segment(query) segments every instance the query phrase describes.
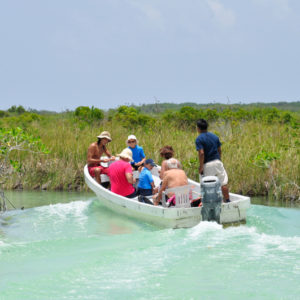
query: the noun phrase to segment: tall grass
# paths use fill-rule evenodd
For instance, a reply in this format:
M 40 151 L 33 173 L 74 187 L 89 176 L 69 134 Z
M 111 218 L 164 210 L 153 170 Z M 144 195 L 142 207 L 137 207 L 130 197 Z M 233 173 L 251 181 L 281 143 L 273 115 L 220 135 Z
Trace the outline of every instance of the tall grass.
M 184 125 L 178 126 L 159 119 L 149 128 L 138 127 L 133 130 L 122 127 L 120 123 L 114 120 L 90 124 L 77 122 L 71 117 L 58 117 L 54 115 L 45 117 L 41 120 L 32 122 L 26 127 L 28 131 L 40 136 L 42 140 L 51 152 L 48 156 L 31 153 L 14 153 L 23 163 L 23 173 L 12 175 L 6 184 L 6 188 L 12 188 L 21 184 L 26 189 L 50 189 L 79 190 L 86 189 L 83 178 L 83 168 L 86 162 L 87 149 L 90 144 L 95 141 L 100 132 L 106 130 L 110 131 L 113 140 L 108 147 L 114 156 L 120 153 L 126 146 L 126 139 L 129 134 L 135 134 L 139 141 L 139 145 L 143 146 L 146 156 L 154 159 L 157 163 L 161 163 L 159 149 L 165 145 L 172 145 L 175 151 L 175 155 L 182 163 L 184 169 L 189 177 L 198 180 L 198 160 L 194 142 L 198 134 L 195 127 L 194 129 Z M 299 187 L 300 183 L 300 141 L 299 130 L 280 123 L 263 123 L 256 120 L 248 121 L 216 121 L 210 124 L 209 130 L 216 133 L 222 142 L 222 159 L 229 176 L 229 183 L 230 191 L 247 195 L 273 195 L 278 198 L 299 199 L 300 195 Z M 260 153 L 275 154 L 276 159 L 271 159 L 263 165 L 260 158 Z

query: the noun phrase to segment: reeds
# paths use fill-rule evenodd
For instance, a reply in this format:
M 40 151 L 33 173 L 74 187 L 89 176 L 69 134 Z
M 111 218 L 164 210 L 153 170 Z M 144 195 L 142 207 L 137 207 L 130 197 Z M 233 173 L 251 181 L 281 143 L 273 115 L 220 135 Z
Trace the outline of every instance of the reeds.
M 126 139 L 129 134 L 135 134 L 139 141 L 139 145 L 143 146 L 146 156 L 153 159 L 158 163 L 162 162 L 158 150 L 165 145 L 171 145 L 175 151 L 175 157 L 181 161 L 184 169 L 189 177 L 198 180 L 198 164 L 197 153 L 195 149 L 195 139 L 198 135 L 196 130 L 189 127 L 175 125 L 171 122 L 165 122 L 159 118 L 151 128 L 138 127 L 134 130 L 124 128 L 116 120 L 106 121 L 91 124 L 81 123 L 68 116 L 59 117 L 55 116 L 45 116 L 43 120 L 30 123 L 26 129 L 32 133 L 39 135 L 51 153 L 47 155 L 42 155 L 31 153 L 14 153 L 22 161 L 22 174 L 13 174 L 4 187 L 11 188 L 22 185 L 26 189 L 40 189 L 79 190 L 86 189 L 83 178 L 83 167 L 86 162 L 87 149 L 90 144 L 97 140 L 96 136 L 103 130 L 109 130 L 113 140 L 108 147 L 114 156 L 119 153 L 126 147 Z M 272 195 L 281 199 L 286 198 L 299 200 L 300 194 L 299 188 L 300 182 L 300 141 L 299 130 L 280 123 L 265 123 L 255 120 L 248 121 L 217 121 L 210 124 L 209 130 L 218 134 L 222 143 L 222 160 L 228 173 L 230 191 L 247 195 Z M 259 157 L 259 153 L 266 153 L 266 164 L 264 165 Z M 276 154 L 276 159 L 269 159 L 267 155 Z

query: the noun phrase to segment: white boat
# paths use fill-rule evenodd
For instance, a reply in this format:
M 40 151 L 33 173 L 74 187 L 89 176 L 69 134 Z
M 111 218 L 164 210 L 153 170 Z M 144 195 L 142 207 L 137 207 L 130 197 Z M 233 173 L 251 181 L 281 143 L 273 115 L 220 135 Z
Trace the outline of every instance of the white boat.
M 89 175 L 87 164 L 84 168 L 84 175 L 85 181 L 89 188 L 94 191 L 101 203 L 107 207 L 118 213 L 138 219 L 161 227 L 170 228 L 186 228 L 195 226 L 202 221 L 201 211 L 202 207 L 167 207 L 150 205 L 142 202 L 139 202 L 137 197 L 132 199 L 127 198 L 116 194 L 96 182 L 98 181 Z M 248 197 L 236 194 L 230 193 L 230 198 L 231 202 L 227 203 L 222 203 L 220 218 L 220 224 L 228 224 L 244 222 L 246 221 L 246 211 L 250 206 L 250 198 Z M 200 188 L 200 184 L 199 183 L 189 179 L 189 186 L 194 198 L 195 197 L 199 196 Z M 158 175 L 158 168 L 153 168 L 152 173 L 156 187 L 160 184 L 160 179 Z M 101 175 L 102 182 L 109 181 L 109 178 L 105 175 Z

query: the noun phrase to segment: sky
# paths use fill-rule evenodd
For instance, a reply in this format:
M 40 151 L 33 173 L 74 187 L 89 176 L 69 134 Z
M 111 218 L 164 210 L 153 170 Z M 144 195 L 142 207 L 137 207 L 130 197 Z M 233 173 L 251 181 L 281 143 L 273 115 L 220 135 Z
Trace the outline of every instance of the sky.
M 103 109 L 114 108 L 121 105 L 163 102 L 180 103 L 184 102 L 207 103 L 239 103 L 293 101 L 300 101 L 300 0 L 188 0 L 184 1 L 172 0 L 53 0 L 49 1 L 33 0 L 1 0 L 0 8 L 0 109 L 7 109 L 13 105 L 21 105 L 27 108 L 61 111 L 82 106 L 93 106 Z

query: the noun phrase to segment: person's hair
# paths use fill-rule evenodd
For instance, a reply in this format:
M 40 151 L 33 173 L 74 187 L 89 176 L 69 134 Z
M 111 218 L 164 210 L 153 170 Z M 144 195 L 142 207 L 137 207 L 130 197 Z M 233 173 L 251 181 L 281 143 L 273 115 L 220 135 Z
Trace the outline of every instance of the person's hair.
M 101 142 L 101 140 L 104 138 L 98 138 L 97 145 L 99 146 Z M 105 145 L 103 145 L 103 150 L 105 147 Z
M 168 159 L 172 158 L 174 154 L 174 150 L 173 150 L 172 146 L 169 146 L 168 145 L 164 146 L 164 147 L 160 149 L 160 155 L 166 159 Z
M 197 127 L 201 130 L 207 130 L 208 126 L 208 124 L 206 120 L 204 119 L 199 119 L 197 122 Z
M 167 160 L 167 163 L 168 169 L 178 169 L 178 164 L 176 159 L 175 158 L 171 158 Z

